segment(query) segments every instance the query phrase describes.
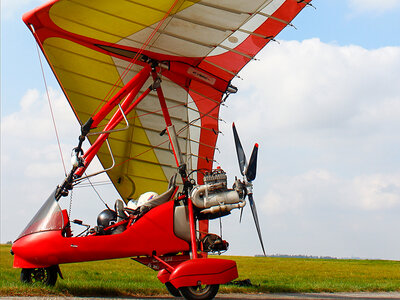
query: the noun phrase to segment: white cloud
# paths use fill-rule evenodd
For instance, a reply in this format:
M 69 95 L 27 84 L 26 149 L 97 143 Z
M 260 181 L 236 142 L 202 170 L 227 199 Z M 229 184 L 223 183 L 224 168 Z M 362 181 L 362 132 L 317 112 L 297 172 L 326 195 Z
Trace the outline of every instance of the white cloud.
M 367 50 L 357 46 L 340 46 L 323 43 L 317 39 L 301 41 L 283 41 L 279 44 L 271 44 L 259 57 L 261 61 L 250 63 L 240 75 L 245 79 L 233 82 L 239 87 L 239 93 L 230 97 L 227 102 L 228 108 L 221 108 L 221 116 L 227 123 L 220 123 L 220 129 L 225 135 L 219 137 L 219 147 L 223 154 L 215 156 L 222 166 L 236 162 L 235 154 L 231 152 L 233 145 L 231 122 L 235 121 L 244 146 L 249 156 L 253 142 L 260 142 L 260 164 L 266 164 L 259 172 L 265 172 L 268 177 L 271 171 L 283 173 L 287 170 L 295 170 L 303 173 L 311 169 L 325 169 L 336 174 L 346 172 L 349 178 L 367 172 L 371 174 L 394 172 L 400 169 L 396 151 L 400 146 L 400 47 L 389 47 L 372 50 Z M 236 164 L 231 171 L 237 173 Z
M 306 209 L 307 210 L 309 206 L 314 205 L 319 202 L 327 201 L 326 195 L 332 195 L 332 189 L 337 196 L 337 179 L 326 170 L 312 170 L 305 173 L 291 177 L 279 178 L 273 183 L 271 183 L 267 193 L 260 203 L 264 213 L 268 215 L 275 214 L 288 214 L 286 213 L 303 214 Z
M 64 173 L 60 172 L 63 168 L 57 143 L 53 124 L 50 116 L 50 112 L 46 94 L 40 94 L 38 90 L 31 89 L 27 91 L 20 101 L 20 109 L 13 113 L 3 117 L 1 121 L 2 151 L 2 171 L 6 189 L 15 184 L 14 179 L 18 177 L 24 178 L 24 175 L 29 178 L 33 179 L 44 178 L 59 178 Z M 68 164 L 70 150 L 75 139 L 74 134 L 69 128 L 78 122 L 71 112 L 66 100 L 61 92 L 50 89 L 49 93 L 55 117 L 64 158 Z
M 356 205 L 363 209 L 372 211 L 377 210 L 400 208 L 400 174 L 375 174 L 373 175 L 365 175 L 354 178 L 350 187 L 353 192 L 350 195 Z
M 322 43 L 317 38 L 301 42 L 293 41 L 282 41 L 280 45 L 272 44 L 260 55 L 260 62 L 252 62 L 240 75 L 246 79 L 242 82 L 236 80 L 241 92 L 235 99 L 234 107 L 241 111 L 239 115 L 241 120 L 246 118 L 251 114 L 254 123 L 260 124 L 263 129 L 275 130 L 340 130 L 344 128 L 354 131 L 366 129 L 371 130 L 378 129 L 389 122 L 399 123 L 400 107 L 399 103 L 400 87 L 400 47 L 390 47 L 374 50 L 367 50 L 357 46 L 340 46 Z M 374 126 L 380 124 L 378 128 Z
M 46 94 L 40 94 L 38 90 L 30 89 L 25 93 L 20 102 L 20 110 L 13 113 L 2 118 L 1 125 L 1 133 L 7 143 L 20 143 L 22 138 L 23 140 L 41 143 L 46 142 L 46 143 L 55 141 L 55 133 L 53 123 L 50 114 L 50 110 Z M 63 94 L 59 91 L 49 89 L 49 95 L 59 133 L 67 139 L 73 136 L 69 125 L 77 124 L 77 120 L 72 113 Z
M 17 170 L 19 174 L 23 173 L 27 178 L 55 178 L 63 175 L 62 168 L 63 168 L 59 149 L 46 93 L 41 94 L 37 89 L 32 89 L 27 91 L 20 101 L 20 109 L 2 118 L 1 123 L 2 151 L 2 171 L 7 173 Z M 56 90 L 49 88 L 49 95 L 62 151 L 63 157 L 68 171 L 70 167 L 70 154 L 72 150 L 78 142 L 78 138 L 80 134 L 80 127 L 66 99 L 60 90 Z M 93 171 L 97 171 L 102 168 L 96 159 L 91 166 L 89 172 Z M 85 141 L 84 147 L 88 146 Z
M 276 178 L 270 187 L 268 192 L 260 203 L 262 203 L 261 207 L 266 215 L 274 215 L 291 214 L 304 215 L 311 211 L 315 212 L 319 209 L 324 210 L 332 210 L 333 213 L 343 210 L 358 212 L 358 210 L 375 211 L 389 210 L 395 208 L 400 209 L 400 174 L 375 174 L 358 176 L 352 179 L 346 179 L 338 177 L 326 170 L 312 170 L 302 174 L 290 177 Z
M 369 12 L 382 13 L 388 11 L 389 11 L 400 6 L 400 2 L 397 0 L 382 0 L 378 1 L 374 0 L 349 0 L 349 4 L 351 8 L 358 12 Z

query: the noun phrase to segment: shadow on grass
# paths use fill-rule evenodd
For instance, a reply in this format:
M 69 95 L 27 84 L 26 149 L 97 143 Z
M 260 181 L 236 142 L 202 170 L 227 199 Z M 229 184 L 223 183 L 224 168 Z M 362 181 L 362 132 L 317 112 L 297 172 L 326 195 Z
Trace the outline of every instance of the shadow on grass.
M 12 284 L 4 285 L 0 287 L 0 297 L 5 296 L 43 296 L 50 297 L 54 296 L 65 297 L 111 297 L 116 298 L 125 297 L 136 298 L 134 297 L 164 296 L 168 294 L 166 290 L 150 288 L 122 288 L 118 286 L 114 287 L 91 286 L 81 287 L 73 285 L 69 285 L 64 283 L 58 283 L 53 287 L 49 287 L 39 283 L 30 284 L 14 283 Z
M 115 287 L 105 286 L 107 287 L 97 286 L 82 286 L 68 285 L 63 283 L 59 283 L 55 288 L 64 296 L 94 297 L 117 297 L 115 298 L 124 297 L 135 297 L 152 296 L 167 295 L 168 293 L 166 289 L 148 288 L 134 288 L 136 287 L 127 288 L 121 287 L 117 285 Z

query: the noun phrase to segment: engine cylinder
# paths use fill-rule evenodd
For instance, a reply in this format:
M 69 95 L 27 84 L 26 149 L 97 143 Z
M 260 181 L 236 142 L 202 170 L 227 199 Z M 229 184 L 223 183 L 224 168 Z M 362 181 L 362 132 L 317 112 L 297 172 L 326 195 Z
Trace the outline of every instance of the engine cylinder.
M 228 189 L 221 191 L 222 190 L 214 191 L 212 190 L 212 186 L 202 185 L 194 188 L 191 194 L 191 198 L 194 205 L 199 208 L 210 208 L 208 207 L 224 204 L 233 204 L 237 203 L 241 201 L 238 193 L 234 190 L 228 190 Z M 211 192 L 210 190 L 211 187 Z

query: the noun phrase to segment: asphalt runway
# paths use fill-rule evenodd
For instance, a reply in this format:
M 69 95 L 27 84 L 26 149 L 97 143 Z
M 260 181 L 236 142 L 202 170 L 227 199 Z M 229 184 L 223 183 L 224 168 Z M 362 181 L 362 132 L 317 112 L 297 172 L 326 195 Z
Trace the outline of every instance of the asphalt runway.
M 215 299 L 227 300 L 232 299 L 240 299 L 247 300 L 258 299 L 256 300 L 265 299 L 293 299 L 297 300 L 302 299 L 314 300 L 321 299 L 360 299 L 364 300 L 383 299 L 400 299 L 400 292 L 387 292 L 383 293 L 378 293 L 295 293 L 258 294 L 218 294 Z M 50 299 L 59 300 L 97 300 L 110 300 L 114 299 L 117 300 L 140 299 L 184 299 L 167 296 L 158 296 L 156 297 L 143 297 L 121 298 L 79 297 L 3 297 L 0 299 L 15 300 L 46 300 Z

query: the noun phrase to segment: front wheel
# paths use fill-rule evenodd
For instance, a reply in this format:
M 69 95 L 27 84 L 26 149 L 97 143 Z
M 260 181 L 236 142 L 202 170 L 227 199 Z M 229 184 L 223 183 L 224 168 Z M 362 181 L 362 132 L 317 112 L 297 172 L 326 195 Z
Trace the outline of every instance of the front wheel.
M 183 287 L 179 288 L 179 290 L 182 295 L 185 299 L 196 300 L 202 300 L 213 299 L 216 295 L 217 294 L 219 289 L 219 285 L 217 284 L 215 285 L 201 285 L 189 287 Z
M 58 274 L 57 270 L 57 266 L 49 266 L 51 267 L 43 268 L 36 268 L 28 269 L 26 268 L 21 270 L 21 274 L 20 278 L 22 282 L 27 283 L 34 283 L 39 282 L 49 286 L 54 286 L 57 280 L 57 276 Z

